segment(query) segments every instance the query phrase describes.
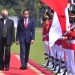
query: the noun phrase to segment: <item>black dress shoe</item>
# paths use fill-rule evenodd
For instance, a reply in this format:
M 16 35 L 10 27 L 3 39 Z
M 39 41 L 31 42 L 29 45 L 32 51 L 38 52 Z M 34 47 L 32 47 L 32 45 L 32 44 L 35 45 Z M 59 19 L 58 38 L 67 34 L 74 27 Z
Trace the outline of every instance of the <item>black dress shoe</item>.
M 21 70 L 23 70 L 27 69 L 27 67 L 20 67 Z

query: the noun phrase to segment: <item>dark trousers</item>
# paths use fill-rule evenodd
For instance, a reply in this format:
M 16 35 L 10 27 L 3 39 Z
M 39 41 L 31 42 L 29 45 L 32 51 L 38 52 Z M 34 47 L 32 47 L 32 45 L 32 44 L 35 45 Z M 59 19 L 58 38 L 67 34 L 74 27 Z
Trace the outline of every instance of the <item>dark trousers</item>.
M 7 67 L 9 67 L 10 61 L 10 51 L 11 45 L 7 45 L 6 38 L 4 38 L 3 37 L 2 42 L 0 45 L 0 68 L 4 68 L 4 66 Z
M 28 62 L 29 56 L 30 47 L 30 43 L 25 42 L 21 42 L 20 45 L 20 55 L 21 65 L 22 67 L 26 67 Z

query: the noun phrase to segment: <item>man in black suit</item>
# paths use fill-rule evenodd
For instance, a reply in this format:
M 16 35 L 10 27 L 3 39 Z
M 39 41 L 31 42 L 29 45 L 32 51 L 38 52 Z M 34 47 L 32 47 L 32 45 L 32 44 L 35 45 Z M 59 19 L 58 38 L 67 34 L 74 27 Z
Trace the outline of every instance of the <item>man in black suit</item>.
M 34 19 L 30 18 L 29 15 L 29 11 L 28 10 L 24 10 L 23 13 L 23 17 L 20 18 L 18 22 L 17 32 L 16 37 L 16 43 L 18 44 L 20 41 L 20 55 L 21 65 L 20 69 L 25 70 L 23 69 L 27 69 L 27 65 L 29 57 L 30 45 L 34 43 L 35 37 L 35 28 Z
M 2 18 L 0 20 L 0 70 L 4 70 L 4 66 L 5 68 L 5 70 L 9 70 L 10 62 L 10 49 L 13 41 L 14 42 L 15 41 L 15 37 L 14 26 L 14 22 L 12 20 L 8 19 L 8 11 L 6 10 L 2 10 Z

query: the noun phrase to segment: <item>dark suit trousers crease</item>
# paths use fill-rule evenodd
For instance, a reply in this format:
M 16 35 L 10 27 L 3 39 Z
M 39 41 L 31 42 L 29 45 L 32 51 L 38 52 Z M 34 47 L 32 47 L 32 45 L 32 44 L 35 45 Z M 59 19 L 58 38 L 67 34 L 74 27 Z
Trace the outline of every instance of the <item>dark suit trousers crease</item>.
M 30 43 L 25 42 L 21 42 L 20 45 L 20 55 L 21 65 L 23 66 L 27 66 L 28 61 L 29 57 L 30 45 Z
M 0 46 L 0 67 L 5 67 L 3 66 L 9 67 L 10 61 L 10 51 L 11 45 L 7 45 L 6 42 L 6 38 L 4 38 L 3 37 L 2 42 Z

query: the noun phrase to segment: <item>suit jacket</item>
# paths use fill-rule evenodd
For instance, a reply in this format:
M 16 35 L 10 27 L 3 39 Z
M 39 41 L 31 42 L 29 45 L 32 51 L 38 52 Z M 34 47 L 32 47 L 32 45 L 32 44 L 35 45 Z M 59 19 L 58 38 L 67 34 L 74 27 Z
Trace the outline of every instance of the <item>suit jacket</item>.
M 35 38 L 35 28 L 34 19 L 30 19 L 29 17 L 28 21 L 28 25 L 26 29 L 25 30 L 24 23 L 24 18 L 20 18 L 22 19 L 19 19 L 18 24 L 16 36 L 16 41 L 20 40 L 18 41 L 22 42 L 26 42 L 25 41 L 28 43 L 32 40 L 36 39 Z
M 14 25 L 14 21 L 10 19 L 7 19 L 6 23 L 7 27 L 7 36 L 6 37 L 7 45 L 11 45 L 13 41 L 14 43 L 15 40 L 15 32 Z M 2 32 L 3 34 L 3 30 L 4 22 L 2 17 L 0 20 L 0 44 L 1 44 L 3 36 Z

